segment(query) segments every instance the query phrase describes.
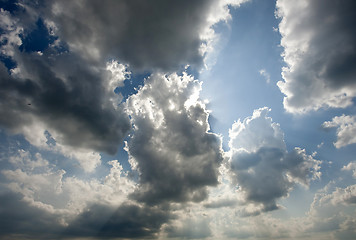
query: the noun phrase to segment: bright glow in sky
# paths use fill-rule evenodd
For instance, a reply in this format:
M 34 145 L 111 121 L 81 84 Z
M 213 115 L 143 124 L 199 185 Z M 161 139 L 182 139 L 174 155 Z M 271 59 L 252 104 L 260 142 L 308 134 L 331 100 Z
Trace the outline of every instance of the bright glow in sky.
M 0 239 L 191 239 L 356 239 L 356 233 L 356 37 L 355 22 L 356 3 L 352 0 L 194 0 L 152 1 L 124 0 L 46 1 L 0 0 Z

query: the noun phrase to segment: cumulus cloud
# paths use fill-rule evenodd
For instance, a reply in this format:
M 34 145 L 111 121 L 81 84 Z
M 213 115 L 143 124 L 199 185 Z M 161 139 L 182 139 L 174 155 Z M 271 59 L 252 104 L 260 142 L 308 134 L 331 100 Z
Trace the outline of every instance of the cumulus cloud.
M 353 179 L 354 177 L 356 180 L 356 162 L 352 162 L 348 163 L 348 165 L 344 166 L 343 166 L 342 170 L 345 171 L 352 171 L 353 175 Z
M 24 198 L 34 206 L 43 208 L 53 213 L 66 211 L 75 214 L 82 211 L 89 203 L 100 202 L 110 205 L 119 205 L 126 201 L 127 197 L 135 188 L 136 184 L 128 178 L 121 165 L 116 159 L 109 162 L 110 170 L 108 174 L 102 180 L 91 178 L 84 180 L 74 176 L 66 176 L 66 171 L 57 167 L 42 157 L 40 153 L 32 154 L 28 151 L 21 150 L 9 157 L 8 161 L 12 166 L 2 170 L 1 174 L 5 179 L 4 186 L 16 193 L 22 194 Z
M 11 165 L 0 172 L 3 181 L 0 189 L 1 211 L 2 219 L 6 219 L 6 225 L 3 221 L 3 226 L 9 226 L 0 232 L 1 236 L 10 237 L 15 234 L 20 236 L 30 236 L 38 239 L 84 237 L 99 234 L 100 238 L 123 237 L 151 237 L 155 235 L 162 224 L 170 219 L 170 213 L 165 209 L 151 208 L 138 205 L 131 202 L 128 197 L 135 189 L 136 183 L 129 179 L 127 174 L 117 160 L 113 160 L 108 163 L 110 167 L 109 173 L 101 179 L 89 178 L 82 179 L 75 176 L 67 176 L 66 172 L 45 159 L 38 153 L 32 154 L 28 151 L 20 150 L 15 154 L 9 157 L 7 162 Z
M 283 81 L 278 82 L 279 89 L 286 95 L 284 99 L 284 106 L 287 111 L 294 113 L 300 113 L 325 107 L 332 107 L 343 108 L 352 105 L 352 98 L 356 96 L 356 31 L 354 27 L 356 4 L 353 0 L 348 0 L 340 2 L 335 0 L 329 0 L 325 1 L 321 0 L 309 1 L 305 0 L 294 2 L 283 0 L 278 0 L 276 4 L 277 8 L 277 16 L 282 19 L 279 25 L 279 30 L 282 36 L 281 44 L 284 48 L 283 58 L 287 65 L 282 71 Z
M 137 200 L 152 204 L 161 203 L 167 201 L 179 202 L 203 200 L 207 194 L 206 187 L 218 185 L 218 168 L 223 159 L 220 138 L 215 134 L 209 132 L 208 113 L 204 105 L 199 99 L 199 93 L 201 89 L 201 83 L 184 73 L 180 76 L 176 74 L 166 75 L 157 73 L 146 79 L 145 85 L 138 92 L 127 100 L 129 112 L 134 125 L 134 131 L 128 143 L 128 150 L 132 166 L 138 170 L 140 175 L 140 189 L 133 195 Z
M 100 8 L 96 1 L 65 2 L 52 0 L 47 2 L 14 2 L 15 7 L 11 12 L 2 9 L 0 14 L 2 31 L 0 48 L 2 56 L 7 60 L 0 63 L 1 88 L 0 101 L 1 111 L 0 124 L 12 133 L 21 133 L 35 146 L 46 146 L 47 140 L 43 133 L 48 132 L 56 142 L 58 150 L 78 160 L 85 170 L 90 172 L 101 162 L 97 152 L 115 153 L 119 144 L 126 135 L 131 126 L 128 117 L 120 103 L 122 99 L 122 95 L 114 93 L 115 87 L 121 87 L 128 74 L 127 66 L 111 59 L 117 59 L 130 64 L 131 68 L 151 71 L 155 69 L 170 70 L 177 70 L 180 66 L 188 64 L 198 67 L 202 64 L 205 52 L 214 37 L 213 25 L 221 21 L 227 21 L 230 17 L 228 6 L 238 6 L 245 0 L 201 1 L 174 1 L 169 3 L 159 0 L 148 3 L 140 1 L 115 1 L 107 0 L 100 3 Z M 90 164 L 85 163 L 82 156 L 90 156 Z M 78 155 L 70 147 L 79 148 Z
M 17 62 L 20 73 L 10 76 L 3 64 L 0 65 L 1 77 L 1 124 L 16 133 L 22 133 L 22 128 L 30 127 L 37 124 L 42 124 L 45 128 L 42 133 L 47 130 L 53 134 L 57 133 L 57 141 L 68 145 L 89 148 L 110 153 L 116 152 L 117 146 L 126 134 L 130 126 L 128 118 L 121 107 L 115 108 L 109 103 L 106 95 L 107 91 L 99 79 L 105 78 L 106 71 L 92 68 L 78 64 L 81 60 L 69 54 L 62 54 L 53 60 L 51 52 L 39 57 L 32 54 L 22 53 L 21 59 Z M 60 71 L 65 68 L 66 72 Z
M 22 14 L 15 15 L 2 9 L 0 15 L 4 21 L 0 26 L 4 33 L 1 37 L 1 53 L 8 61 L 0 62 L 0 102 L 1 110 L 0 125 L 14 134 L 23 134 L 30 143 L 37 147 L 51 149 L 77 161 L 86 172 L 91 172 L 101 163 L 100 151 L 112 154 L 116 152 L 118 146 L 127 133 L 130 127 L 129 119 L 120 103 L 123 97 L 114 92 L 115 88 L 122 86 L 129 73 L 126 66 L 113 61 L 93 66 L 88 65 L 81 56 L 63 50 L 49 41 L 51 33 L 41 20 L 35 21 L 38 16 L 21 6 Z M 31 44 L 37 47 L 36 42 L 41 42 L 41 49 L 30 48 Z M 14 65 L 10 67 L 9 62 L 13 61 Z M 37 17 L 29 17 L 33 14 Z
M 356 143 L 356 116 L 352 116 L 342 115 L 341 116 L 337 116 L 332 119 L 332 121 L 326 121 L 321 125 L 325 128 L 332 128 L 337 127 L 337 141 L 333 143 L 337 149 L 338 148 L 344 147 L 348 145 Z
M 55 24 L 57 31 L 56 32 L 73 50 L 81 53 L 87 58 L 94 60 L 101 60 L 111 58 L 118 58 L 135 68 L 149 70 L 154 69 L 165 70 L 175 70 L 178 66 L 189 64 L 197 67 L 201 66 L 206 49 L 214 37 L 213 25 L 220 21 L 225 21 L 230 17 L 227 5 L 238 5 L 245 0 L 205 1 L 201 0 L 187 1 L 171 1 L 157 0 L 148 2 L 133 0 L 116 1 L 112 0 L 106 0 L 99 3 L 95 1 L 64 2 L 54 0 L 46 4 L 45 17 Z
M 333 183 L 329 183 L 326 187 L 320 190 L 316 193 L 308 214 L 308 219 L 305 220 L 310 222 L 309 226 L 306 232 L 320 232 L 329 233 L 329 238 L 338 239 L 353 239 L 356 235 L 356 231 L 353 218 L 354 212 L 350 207 L 355 205 L 356 201 L 356 185 L 351 185 L 344 188 L 338 187 L 332 187 Z
M 116 152 L 117 146 L 124 137 L 130 127 L 129 120 L 122 107 L 118 105 L 121 97 L 116 98 L 116 103 L 113 95 L 116 83 L 119 87 L 124 80 L 127 73 L 126 68 L 118 64 L 90 66 L 84 62 L 83 58 L 75 54 L 63 51 L 54 46 L 50 46 L 48 41 L 40 54 L 32 49 L 20 49 L 26 41 L 32 41 L 26 38 L 34 31 L 39 31 L 40 26 L 32 23 L 36 26 L 26 30 L 27 25 L 23 23 L 25 19 L 19 19 L 2 10 L 1 15 L 7 19 L 9 23 L 0 27 L 5 28 L 6 45 L 1 46 L 4 55 L 16 63 L 12 68 L 0 63 L 1 95 L 0 99 L 1 111 L 0 124 L 14 133 L 28 133 L 25 138 L 33 140 L 35 145 L 42 144 L 39 139 L 45 138 L 31 137 L 31 134 L 40 135 L 47 130 L 57 137 L 56 141 L 60 144 L 68 145 L 112 153 Z M 19 28 L 25 28 L 24 33 L 20 36 Z M 48 29 L 42 26 L 43 30 L 49 35 Z M 18 27 L 12 27 L 15 21 Z M 34 128 L 41 132 L 33 132 Z M 39 42 L 44 39 L 34 39 Z
M 299 183 L 308 187 L 310 180 L 320 177 L 319 167 L 320 161 L 316 160 L 311 156 L 307 154 L 305 150 L 297 147 L 292 151 L 288 152 L 285 145 L 283 134 L 278 124 L 273 122 L 271 118 L 267 116 L 269 108 L 262 108 L 254 111 L 252 116 L 240 121 L 235 122 L 229 132 L 230 139 L 229 143 L 230 149 L 230 157 L 229 162 L 233 180 L 238 187 L 238 191 L 242 196 L 241 202 L 247 206 L 244 215 L 257 214 L 261 211 L 269 211 L 278 209 L 277 200 L 282 197 L 286 197 L 295 183 Z

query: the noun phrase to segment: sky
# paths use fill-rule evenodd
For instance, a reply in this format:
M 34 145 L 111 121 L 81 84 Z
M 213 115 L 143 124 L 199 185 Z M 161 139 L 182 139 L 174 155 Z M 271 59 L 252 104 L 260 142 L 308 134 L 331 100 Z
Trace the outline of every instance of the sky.
M 324 240 L 356 238 L 356 34 L 355 22 L 356 3 L 352 0 L 156 0 L 149 1 L 131 0 L 30 1 L 24 0 L 0 1 L 0 239 L 62 239 L 66 240 L 127 239 L 303 239 Z

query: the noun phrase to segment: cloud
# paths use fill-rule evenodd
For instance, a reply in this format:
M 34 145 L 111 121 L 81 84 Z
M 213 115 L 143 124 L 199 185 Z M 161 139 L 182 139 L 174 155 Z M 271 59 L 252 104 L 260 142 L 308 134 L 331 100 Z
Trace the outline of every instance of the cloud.
M 115 88 L 124 86 L 124 81 L 129 73 L 127 69 L 128 65 L 121 64 L 112 59 L 118 59 L 129 64 L 131 68 L 151 71 L 155 69 L 170 70 L 177 70 L 180 66 L 190 64 L 199 68 L 203 62 L 205 51 L 215 35 L 212 26 L 219 21 L 227 21 L 230 17 L 228 5 L 238 6 L 245 0 L 225 1 L 174 1 L 169 3 L 159 0 L 148 3 L 140 1 L 105 1 L 100 3 L 100 8 L 96 1 L 62 3 L 54 0 L 46 2 L 24 2 L 16 3 L 16 9 L 9 11 L 1 10 L 1 52 L 5 59 L 0 65 L 1 85 L 0 99 L 1 113 L 0 124 L 12 133 L 24 134 L 27 140 L 36 146 L 46 147 L 47 140 L 43 133 L 48 132 L 56 142 L 57 150 L 77 159 L 87 172 L 91 172 L 100 162 L 97 152 L 115 153 L 119 145 L 131 127 L 128 117 L 120 103 L 123 96 L 114 93 Z M 82 160 L 84 156 L 94 155 L 89 165 Z M 76 154 L 72 147 L 79 148 L 80 153 Z
M 9 56 L 13 56 L 14 52 L 13 48 L 16 47 L 20 46 L 22 43 L 21 38 L 18 36 L 23 32 L 23 28 L 17 25 L 18 20 L 13 18 L 12 17 L 10 13 L 6 11 L 1 8 L 0 11 L 0 28 L 2 31 L 0 38 L 1 45 L 0 49 L 1 51 L 1 55 Z
M 316 110 L 322 107 L 329 107 L 344 108 L 352 104 L 352 98 L 356 96 L 356 44 L 356 31 L 352 23 L 355 22 L 355 15 L 356 5 L 353 0 L 339 1 L 332 0 L 322 1 L 324 0 L 309 1 L 305 0 L 294 2 L 283 0 L 278 0 L 276 4 L 277 8 L 277 16 L 282 19 L 279 25 L 279 30 L 282 36 L 281 44 L 284 48 L 283 58 L 287 65 L 282 71 L 283 81 L 277 82 L 282 93 L 286 95 L 284 99 L 284 106 L 287 111 L 294 113 L 301 113 L 312 110 Z
M 270 83 L 270 74 L 264 69 L 260 69 L 262 70 L 259 70 L 260 75 L 264 77 L 266 81 L 266 83 Z
M 19 239 L 29 237 L 38 239 L 59 238 L 64 239 L 81 236 L 97 236 L 101 238 L 108 238 L 113 236 L 122 237 L 152 237 L 158 231 L 161 224 L 170 218 L 170 214 L 166 209 L 150 208 L 136 205 L 127 198 L 134 191 L 136 184 L 128 178 L 128 173 L 123 171 L 121 164 L 116 160 L 109 161 L 109 172 L 100 179 L 87 176 L 83 179 L 76 176 L 68 176 L 65 171 L 42 157 L 39 153 L 32 154 L 28 151 L 20 150 L 15 154 L 8 157 L 9 166 L 3 163 L 7 159 L 2 159 L 2 166 L 6 166 L 0 171 L 2 182 L 0 190 L 1 210 L 1 219 L 6 219 L 6 223 L 1 224 L 9 227 L 0 232 L 3 237 L 19 236 L 12 239 Z
M 338 239 L 353 239 L 356 234 L 356 231 L 353 218 L 354 212 L 350 207 L 356 203 L 356 185 L 350 185 L 344 188 L 336 187 L 332 187 L 333 183 L 329 183 L 326 187 L 320 190 L 316 193 L 308 214 L 308 221 L 311 223 L 305 232 L 322 232 L 331 233 L 333 237 L 329 236 L 329 238 Z
M 325 128 L 330 128 L 337 127 L 337 141 L 333 143 L 335 147 L 338 148 L 344 147 L 348 145 L 356 143 L 356 116 L 352 116 L 342 115 L 341 116 L 337 116 L 332 119 L 332 121 L 326 121 L 321 125 Z
M 13 134 L 23 134 L 30 143 L 37 147 L 61 153 L 79 162 L 80 166 L 87 172 L 92 172 L 101 162 L 100 152 L 114 154 L 131 126 L 128 117 L 120 103 L 122 99 L 121 95 L 114 92 L 115 88 L 123 86 L 128 75 L 127 66 L 112 60 L 102 64 L 90 65 L 79 55 L 69 52 L 59 45 L 53 42 L 55 38 L 47 26 L 32 9 L 19 4 L 20 13 L 1 10 L 0 16 L 4 21 L 0 26 L 4 33 L 1 37 L 3 43 L 0 47 L 3 55 L 7 60 L 0 63 L 0 104 L 1 108 L 0 125 Z M 30 48 L 37 44 L 41 45 L 40 48 Z M 9 64 L 12 60 L 13 66 Z
M 13 155 L 10 155 L 8 159 L 10 166 L 1 170 L 2 179 L 4 179 L 3 186 L 15 193 L 22 194 L 24 198 L 34 206 L 42 208 L 52 213 L 64 213 L 64 220 L 68 222 L 71 216 L 79 213 L 90 204 L 99 202 L 115 206 L 119 205 L 127 200 L 128 195 L 134 191 L 136 184 L 128 178 L 127 173 L 123 171 L 121 164 L 116 160 L 108 161 L 109 169 L 108 174 L 101 179 L 92 178 L 82 179 L 79 177 L 67 175 L 65 170 L 59 168 L 52 163 L 45 159 L 38 153 L 32 154 L 28 151 L 20 150 Z
M 234 207 L 237 203 L 238 202 L 234 199 L 219 199 L 219 200 L 211 202 L 204 204 L 204 207 L 209 208 L 213 208 L 230 207 Z
M 63 213 L 52 213 L 32 205 L 22 199 L 21 194 L 7 193 L 1 193 L 0 198 L 1 204 L 0 208 L 1 212 L 1 218 L 0 222 L 2 227 L 0 231 L 0 236 L 4 239 L 29 239 L 25 236 L 30 236 L 37 239 L 71 239 L 79 237 L 96 237 L 97 239 L 128 238 L 156 238 L 163 223 L 167 223 L 172 216 L 167 211 L 157 208 L 141 207 L 137 205 L 124 204 L 117 208 L 105 204 L 94 204 L 89 206 L 75 218 L 68 222 L 63 222 L 62 217 Z
M 320 161 L 316 160 L 311 156 L 306 154 L 305 150 L 297 147 L 293 151 L 287 152 L 285 144 L 283 134 L 278 124 L 273 122 L 267 115 L 270 110 L 267 108 L 262 108 L 254 111 L 252 117 L 245 118 L 243 122 L 239 121 L 235 122 L 229 132 L 230 139 L 229 143 L 230 149 L 230 157 L 229 162 L 233 180 L 238 187 L 238 191 L 242 196 L 241 203 L 247 206 L 242 215 L 258 214 L 262 211 L 271 211 L 279 208 L 277 204 L 277 200 L 282 197 L 286 197 L 296 182 L 308 187 L 310 179 L 314 179 L 320 177 L 319 167 Z
M 352 162 L 348 163 L 348 165 L 344 166 L 343 166 L 342 170 L 345 171 L 352 171 L 353 175 L 353 179 L 354 177 L 356 180 L 356 162 Z
M 136 69 L 147 70 L 153 69 L 167 71 L 174 70 L 187 64 L 195 66 L 199 69 L 203 62 L 204 54 L 214 36 L 212 25 L 220 21 L 226 21 L 230 17 L 227 3 L 237 6 L 245 0 L 225 1 L 205 1 L 201 0 L 187 1 L 171 1 L 157 0 L 149 2 L 133 0 L 116 1 L 112 0 L 101 1 L 100 5 L 97 1 L 71 2 L 66 3 L 54 0 L 47 4 L 44 15 L 56 26 L 58 36 L 69 45 L 72 50 L 77 52 L 92 60 L 104 60 L 112 58 L 117 58 Z
M 43 209 L 35 208 L 29 204 L 29 203 L 22 199 L 21 195 L 9 192 L 0 192 L 0 211 L 1 215 L 0 222 L 1 227 L 0 230 L 0 238 L 5 239 L 26 239 L 25 235 L 32 236 L 37 236 L 36 239 L 49 239 L 57 236 L 64 227 L 61 223 L 59 216 L 49 213 Z
M 90 237 L 94 236 L 101 239 L 126 238 L 156 238 L 163 223 L 167 222 L 171 217 L 167 211 L 157 208 L 141 207 L 137 205 L 124 204 L 116 209 L 106 205 L 96 204 L 91 206 L 78 216 L 74 221 L 70 223 L 69 227 L 64 231 L 63 235 L 67 235 L 69 237 Z
M 144 86 L 134 95 L 127 100 L 129 112 L 134 126 L 134 131 L 128 143 L 128 150 L 132 166 L 138 169 L 140 176 L 140 190 L 134 193 L 134 199 L 151 204 L 170 202 L 202 201 L 207 195 L 206 187 L 218 185 L 218 168 L 223 159 L 220 138 L 215 134 L 208 132 L 209 128 L 208 118 L 209 114 L 204 105 L 199 99 L 199 93 L 201 89 L 201 83 L 184 73 L 180 76 L 176 74 L 168 75 L 157 73 L 147 79 Z
M 54 137 L 58 144 L 68 145 L 91 150 L 102 151 L 112 154 L 116 152 L 118 145 L 126 135 L 130 127 L 129 118 L 117 101 L 113 107 L 113 89 L 108 89 L 106 82 L 110 81 L 112 73 L 103 66 L 95 68 L 81 64 L 82 58 L 68 53 L 44 52 L 42 56 L 37 54 L 17 51 L 15 56 L 17 67 L 10 75 L 4 65 L 0 62 L 1 88 L 0 102 L 1 110 L 0 124 L 14 133 L 23 133 L 28 140 L 34 139 L 33 144 L 42 144 L 35 142 L 43 138 L 46 130 Z M 125 71 L 119 73 L 115 71 L 116 75 L 125 75 Z M 41 137 L 31 137 L 31 134 L 43 135 Z M 40 132 L 33 132 L 34 128 Z
M 332 200 L 335 205 L 340 203 L 343 204 L 356 204 L 356 185 L 351 185 L 343 189 L 341 188 L 337 188 L 333 193 L 333 198 Z

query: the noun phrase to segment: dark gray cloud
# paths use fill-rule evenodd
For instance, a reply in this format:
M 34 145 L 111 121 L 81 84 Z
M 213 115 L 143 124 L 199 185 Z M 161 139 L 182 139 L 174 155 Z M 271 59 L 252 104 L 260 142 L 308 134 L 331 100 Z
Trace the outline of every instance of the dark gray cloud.
M 64 45 L 59 44 L 40 18 L 27 7 L 19 7 L 20 10 L 13 12 L 1 11 L 0 16 L 3 21 L 0 27 L 3 32 L 1 47 L 2 54 L 6 59 L 0 65 L 0 104 L 1 108 L 0 125 L 15 133 L 25 133 L 24 127 L 28 129 L 26 136 L 27 140 L 39 139 L 47 129 L 57 141 L 61 144 L 107 152 L 112 154 L 116 152 L 117 146 L 125 136 L 130 127 L 129 120 L 122 107 L 118 106 L 119 100 L 115 101 L 114 92 L 115 86 L 113 78 L 124 78 L 124 71 L 112 73 L 104 63 L 93 65 L 88 64 L 81 56 L 67 51 Z M 13 66 L 8 62 L 14 62 Z M 34 141 L 30 143 L 37 145 Z M 116 81 L 118 86 L 120 81 Z M 35 136 L 31 138 L 31 134 Z
M 158 208 L 142 207 L 135 205 L 125 204 L 116 209 L 106 205 L 96 204 L 91 206 L 77 217 L 74 221 L 72 221 L 64 232 L 62 236 L 73 237 L 95 237 L 100 239 L 125 238 L 155 238 L 160 230 L 162 224 L 167 222 L 173 217 L 168 211 L 163 208 Z
M 238 185 L 243 189 L 246 194 L 246 202 L 262 203 L 263 205 L 263 211 L 269 211 L 278 209 L 276 201 L 279 198 L 287 195 L 292 185 L 287 179 L 283 172 L 284 170 L 281 160 L 284 154 L 284 150 L 269 148 L 261 148 L 257 152 L 249 153 L 246 152 L 242 153 L 235 153 L 232 158 L 231 168 L 235 175 Z M 247 162 L 251 162 L 251 165 L 247 167 L 243 167 L 240 163 Z
M 214 1 L 209 0 L 177 1 L 153 0 L 155 1 L 123 0 L 119 1 L 111 0 L 97 1 L 92 0 L 88 1 L 70 1 L 66 2 L 60 1 L 51 1 L 48 5 L 45 13 L 46 17 L 54 22 L 58 29 L 57 33 L 61 39 L 67 42 L 72 49 L 92 59 L 99 60 L 111 58 L 118 58 L 136 68 L 149 70 L 153 69 L 168 70 L 176 69 L 181 65 L 191 64 L 198 67 L 202 64 L 203 56 L 199 49 L 203 41 L 201 35 L 209 25 L 208 18 Z
M 239 121 L 234 123 L 230 132 L 230 140 L 229 144 L 231 148 L 230 166 L 234 182 L 239 187 L 239 191 L 242 195 L 242 204 L 254 204 L 256 208 L 252 211 L 242 211 L 241 215 L 256 215 L 263 211 L 270 211 L 278 209 L 277 200 L 282 197 L 286 197 L 296 182 L 307 186 L 310 180 L 320 176 L 319 169 L 320 161 L 315 160 L 312 156 L 306 154 L 304 149 L 296 148 L 290 152 L 287 151 L 281 130 L 278 124 L 274 123 L 271 118 L 267 116 L 269 109 L 263 108 L 254 111 L 253 116 L 246 118 L 243 122 Z M 262 129 L 264 131 L 257 131 Z
M 100 204 L 95 204 L 88 207 L 79 215 L 73 220 L 65 224 L 61 221 L 63 213 L 54 213 L 30 204 L 24 200 L 20 194 L 8 193 L 0 193 L 0 222 L 1 226 L 0 231 L 0 239 L 71 239 L 81 237 L 88 237 L 98 239 L 127 238 L 155 238 L 160 230 L 163 223 L 169 222 L 174 217 L 165 208 L 157 208 L 141 207 L 137 205 L 124 204 L 116 208 L 108 205 Z
M 128 144 L 128 148 L 132 165 L 138 168 L 140 175 L 140 188 L 132 195 L 136 199 L 151 204 L 161 203 L 166 201 L 179 202 L 203 200 L 207 195 L 206 186 L 217 186 L 218 168 L 222 160 L 221 142 L 217 135 L 207 132 L 209 128 L 208 120 L 208 113 L 203 105 L 198 99 L 201 84 L 187 75 L 179 76 L 174 74 L 169 76 L 161 74 L 156 74 L 147 79 L 144 87 L 135 95 L 128 99 L 128 106 L 134 125 L 134 132 Z
M 108 93 L 103 83 L 106 71 L 91 68 L 85 65 L 80 64 L 81 58 L 68 53 L 62 53 L 53 58 L 51 53 L 44 52 L 42 56 L 38 56 L 34 53 L 18 53 L 22 56 L 17 62 L 25 78 L 9 75 L 7 69 L 0 62 L 1 86 L 0 100 L 1 110 L 0 124 L 14 132 L 21 131 L 22 126 L 30 126 L 39 122 L 45 124 L 49 131 L 53 130 L 61 134 L 61 143 L 68 145 L 93 149 L 99 151 L 104 151 L 112 154 L 116 152 L 119 143 L 125 136 L 130 127 L 128 116 L 124 112 L 122 107 L 115 109 L 107 98 Z
M 44 210 L 31 206 L 28 202 L 24 201 L 22 195 L 8 192 L 1 192 L 0 195 L 0 239 L 28 239 L 28 235 L 38 239 L 54 239 L 63 229 L 59 222 L 60 216 L 55 214 L 51 214 Z
M 356 10 L 356 3 L 352 0 L 339 1 L 335 0 L 330 0 L 298 1 L 298 3 L 282 0 L 277 1 L 278 15 L 282 19 L 279 27 L 282 37 L 281 44 L 285 50 L 283 55 L 288 67 L 283 69 L 283 74 L 284 82 L 279 82 L 278 84 L 281 90 L 286 96 L 284 100 L 284 105 L 287 110 L 291 112 L 303 112 L 324 107 L 345 107 L 352 104 L 352 98 L 356 96 L 356 30 L 353 23 L 356 21 L 356 17 L 354 13 Z

